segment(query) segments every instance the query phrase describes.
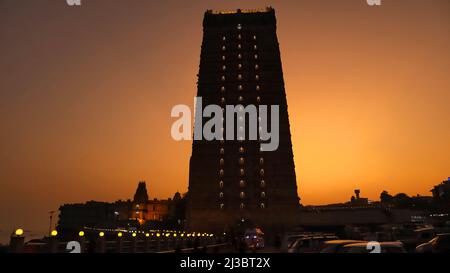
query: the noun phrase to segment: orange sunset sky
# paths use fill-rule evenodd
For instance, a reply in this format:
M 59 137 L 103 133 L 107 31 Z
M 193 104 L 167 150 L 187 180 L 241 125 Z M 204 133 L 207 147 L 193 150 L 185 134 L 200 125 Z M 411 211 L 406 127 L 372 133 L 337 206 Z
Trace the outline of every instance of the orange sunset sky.
M 219 1 L 194 0 L 172 1 L 116 0 L 102 1 L 82 0 L 82 7 L 68 7 L 64 0 L 0 0 L 0 235 L 9 234 L 14 227 L 22 226 L 35 233 L 45 232 L 48 226 L 48 211 L 57 210 L 60 204 L 92 200 L 107 201 L 132 198 L 138 181 L 146 180 L 150 198 L 167 198 L 187 190 L 191 142 L 175 142 L 169 134 L 174 119 L 170 117 L 171 108 L 177 104 L 193 105 L 199 62 L 203 14 L 206 9 L 262 8 L 268 5 L 275 7 L 278 21 L 278 31 L 289 111 L 299 193 L 303 204 L 323 204 L 348 201 L 355 188 L 360 188 L 363 196 L 378 200 L 381 191 L 428 195 L 431 188 L 450 176 L 450 0 L 383 0 L 380 7 L 369 7 L 365 0 Z

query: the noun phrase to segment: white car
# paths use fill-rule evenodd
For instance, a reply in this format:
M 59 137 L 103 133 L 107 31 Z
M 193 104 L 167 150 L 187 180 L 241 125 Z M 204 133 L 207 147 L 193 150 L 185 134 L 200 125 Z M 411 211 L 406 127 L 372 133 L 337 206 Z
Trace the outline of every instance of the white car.
M 359 243 L 346 245 L 341 248 L 338 252 L 339 253 L 407 253 L 401 242 L 385 242 L 375 243 L 379 246 L 379 250 L 375 244 L 370 245 L 370 241 L 366 243 Z

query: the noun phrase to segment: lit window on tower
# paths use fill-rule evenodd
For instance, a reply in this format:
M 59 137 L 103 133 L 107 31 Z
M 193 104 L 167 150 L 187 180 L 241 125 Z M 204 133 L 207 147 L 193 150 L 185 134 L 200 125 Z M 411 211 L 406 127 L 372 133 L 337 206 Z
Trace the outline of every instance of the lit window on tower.
M 241 188 L 243 188 L 247 185 L 246 184 L 244 180 L 240 180 L 240 184 L 239 184 Z
M 245 161 L 243 157 L 242 156 L 239 160 L 239 164 L 242 165 L 246 164 L 245 163 Z
M 245 198 L 245 193 L 244 192 L 240 192 L 240 198 L 243 199 Z
M 263 188 L 267 185 L 266 184 L 265 180 L 261 180 L 260 186 Z

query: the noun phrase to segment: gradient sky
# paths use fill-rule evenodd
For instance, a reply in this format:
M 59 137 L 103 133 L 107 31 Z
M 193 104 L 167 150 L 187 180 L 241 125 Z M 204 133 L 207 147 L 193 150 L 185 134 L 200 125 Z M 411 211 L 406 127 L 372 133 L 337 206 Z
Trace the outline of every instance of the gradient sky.
M 304 204 L 322 204 L 347 201 L 355 188 L 361 188 L 363 196 L 376 200 L 382 190 L 428 195 L 430 189 L 450 175 L 450 78 L 450 0 L 383 0 L 381 7 L 369 7 L 365 0 L 219 1 L 194 0 L 190 1 L 113 0 L 105 1 L 82 0 L 82 7 L 68 7 L 63 0 L 0 0 L 0 237 L 11 232 L 14 227 L 22 226 L 34 233 L 46 232 L 49 210 L 57 210 L 60 204 L 91 200 L 108 201 L 131 198 L 139 180 L 146 180 L 150 198 L 169 198 L 178 190 L 185 193 L 188 182 L 188 165 L 191 149 L 191 142 L 174 142 L 170 136 L 171 108 L 177 104 L 193 105 L 199 63 L 203 14 L 206 9 L 260 8 L 270 5 L 277 9 L 278 29 L 286 87 L 299 192 Z

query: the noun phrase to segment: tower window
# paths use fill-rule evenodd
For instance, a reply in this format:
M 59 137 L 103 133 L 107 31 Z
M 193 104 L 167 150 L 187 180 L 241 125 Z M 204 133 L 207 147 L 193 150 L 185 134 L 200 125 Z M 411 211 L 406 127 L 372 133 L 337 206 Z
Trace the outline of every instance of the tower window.
M 242 67 L 242 64 L 238 64 L 238 69 L 242 69 L 243 65 Z
M 261 180 L 261 183 L 260 184 L 263 189 L 266 185 L 266 184 L 265 180 Z
M 254 50 L 257 50 L 257 45 L 254 45 L 253 49 L 254 47 Z
M 241 91 L 243 90 L 243 86 L 242 85 L 238 85 L 238 90 Z
M 220 198 L 224 198 L 224 193 L 222 192 L 220 192 L 219 196 Z
M 220 161 L 220 166 L 223 166 L 225 162 L 223 158 L 221 158 Z
M 240 95 L 238 99 L 239 101 L 240 102 L 241 102 L 245 99 L 241 96 Z
M 241 203 L 240 205 L 240 209 L 244 209 L 245 207 L 244 203 Z
M 226 50 L 226 46 L 222 46 L 222 51 L 225 51 Z
M 259 103 L 261 102 L 261 98 L 258 96 L 256 99 L 258 104 Z
M 243 199 L 245 198 L 245 193 L 244 192 L 240 192 L 240 198 Z
M 265 209 L 266 205 L 265 207 L 265 203 L 261 203 L 260 205 L 261 209 Z
M 260 158 L 260 164 L 263 165 L 264 163 L 264 158 Z
M 242 54 L 238 54 L 238 59 L 242 59 Z
M 222 86 L 221 89 L 222 93 L 223 92 L 226 90 L 225 86 Z
M 238 36 L 239 41 L 241 38 L 242 40 L 242 35 L 240 33 Z
M 222 38 L 223 41 L 226 41 L 226 37 L 224 35 Z
M 244 180 L 240 180 L 240 184 L 239 184 L 241 188 L 244 188 L 246 185 Z
M 239 153 L 243 154 L 245 151 L 243 147 L 240 147 L 239 149 Z
M 220 154 L 223 155 L 225 154 L 225 149 L 223 148 L 220 149 Z
M 263 176 L 264 176 L 265 172 L 264 169 L 261 169 L 260 171 L 260 175 Z
M 255 59 L 258 59 L 258 55 L 256 53 L 254 56 Z
M 238 80 L 242 80 L 243 78 L 243 77 L 240 73 L 238 76 Z
M 222 202 L 219 207 L 221 208 L 219 209 L 224 209 L 224 205 L 225 206 Z
M 256 40 L 257 38 L 255 34 L 253 37 L 253 40 Z
M 226 79 L 225 75 L 222 75 L 221 78 L 222 81 L 225 81 Z
M 259 69 L 259 65 L 257 63 L 255 66 L 255 70 L 258 70 Z
M 224 187 L 224 182 L 222 181 L 219 182 L 219 187 L 222 188 Z
M 259 75 L 256 75 L 255 78 L 257 81 L 260 79 Z
M 242 47 L 242 45 L 240 44 L 238 44 L 238 49 L 241 49 Z
M 222 168 L 219 172 L 219 174 L 222 178 L 223 177 L 225 173 L 223 169 Z
M 238 24 L 237 27 L 238 30 L 241 30 L 242 28 L 242 24 Z
M 265 192 L 261 192 L 261 198 L 265 198 L 266 197 L 266 193 Z
M 221 103 L 224 104 L 225 104 L 225 98 L 222 97 L 221 99 Z
M 245 175 L 245 170 L 241 168 L 240 171 L 240 175 L 243 176 Z
M 224 61 L 226 60 L 226 56 L 223 55 L 222 58 L 223 62 Z
M 224 70 L 226 70 L 226 66 L 224 64 L 222 67 L 222 70 L 226 71 Z
M 242 156 L 239 160 L 239 164 L 242 165 L 246 164 L 245 163 L 245 161 L 243 157 Z
M 260 91 L 260 86 L 258 84 L 256 87 L 257 92 L 258 91 Z

